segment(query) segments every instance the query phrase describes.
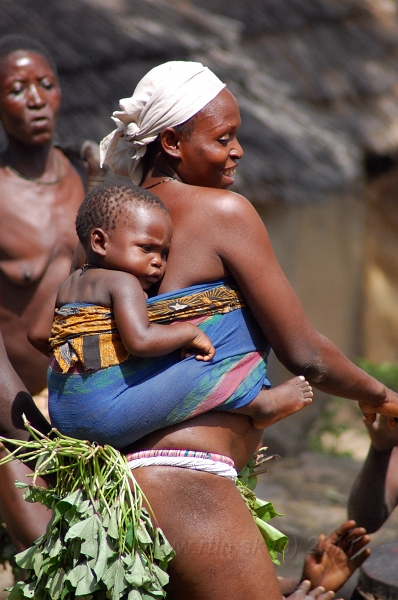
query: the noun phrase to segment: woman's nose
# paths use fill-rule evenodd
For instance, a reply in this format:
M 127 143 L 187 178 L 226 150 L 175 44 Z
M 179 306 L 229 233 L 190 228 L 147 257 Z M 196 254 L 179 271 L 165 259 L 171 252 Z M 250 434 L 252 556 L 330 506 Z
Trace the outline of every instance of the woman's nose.
M 244 152 L 241 145 L 240 144 L 236 138 L 232 148 L 231 149 L 229 154 L 232 159 L 236 161 L 243 157 L 244 153 Z
M 31 84 L 28 89 L 28 105 L 33 107 L 42 106 L 46 103 L 37 85 L 33 84 Z

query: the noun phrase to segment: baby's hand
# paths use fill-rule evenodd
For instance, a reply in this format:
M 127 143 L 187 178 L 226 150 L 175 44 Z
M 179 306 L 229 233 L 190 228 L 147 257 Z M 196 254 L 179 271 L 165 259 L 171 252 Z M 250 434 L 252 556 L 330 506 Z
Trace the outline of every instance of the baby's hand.
M 396 427 L 392 429 L 389 425 L 389 421 L 388 418 L 382 415 L 378 415 L 376 421 L 372 424 L 365 423 L 366 426 L 373 445 L 377 450 L 382 451 L 391 450 L 393 447 L 398 446 L 398 428 Z
M 195 355 L 196 360 L 200 360 L 206 362 L 211 360 L 214 356 L 216 351 L 209 337 L 201 330 L 197 328 L 198 333 L 194 339 L 188 344 L 181 349 L 181 359 L 186 358 L 190 356 Z M 198 349 L 201 353 L 197 354 Z

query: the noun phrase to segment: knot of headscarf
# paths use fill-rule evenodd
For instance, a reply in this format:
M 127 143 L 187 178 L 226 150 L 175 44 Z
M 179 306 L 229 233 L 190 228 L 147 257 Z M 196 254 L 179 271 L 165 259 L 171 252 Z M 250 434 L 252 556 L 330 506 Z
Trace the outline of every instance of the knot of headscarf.
M 196 114 L 213 99 L 225 86 L 212 71 L 198 62 L 170 61 L 154 68 L 145 75 L 138 84 L 132 96 L 119 101 L 121 111 L 114 111 L 112 118 L 118 127 L 100 142 L 101 166 L 106 164 L 117 174 L 129 177 L 134 183 L 140 184 L 142 175 L 142 159 L 146 152 L 147 145 L 154 141 L 164 128 L 176 126 L 183 123 Z

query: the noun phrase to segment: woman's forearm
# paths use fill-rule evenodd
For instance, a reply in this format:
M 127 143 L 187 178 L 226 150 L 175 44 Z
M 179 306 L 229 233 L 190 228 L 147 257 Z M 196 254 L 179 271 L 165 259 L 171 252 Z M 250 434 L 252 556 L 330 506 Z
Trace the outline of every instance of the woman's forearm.
M 295 374 L 304 376 L 309 383 L 316 388 L 326 393 L 366 403 L 371 406 L 378 407 L 385 404 L 389 401 L 396 405 L 396 412 L 398 417 L 398 395 L 388 389 L 381 383 L 351 362 L 330 340 L 313 330 L 310 337 L 295 344 L 290 345 L 288 352 L 284 349 L 274 348 L 275 354 L 285 367 Z
M 0 336 L 0 362 L 1 366 L 0 375 L 0 435 L 9 438 L 28 440 L 29 434 L 24 426 L 22 415 L 24 414 L 29 422 L 37 429 L 46 434 L 50 431 L 51 427 L 35 404 L 31 396 L 10 363 L 7 355 L 2 337 Z
M 371 445 L 366 459 L 360 472 L 355 480 L 351 490 L 348 502 L 348 514 L 349 518 L 355 520 L 358 525 L 366 528 L 368 533 L 372 533 L 380 528 L 390 514 L 390 510 L 387 505 L 386 496 L 386 490 L 387 472 L 391 456 L 392 450 L 378 450 Z

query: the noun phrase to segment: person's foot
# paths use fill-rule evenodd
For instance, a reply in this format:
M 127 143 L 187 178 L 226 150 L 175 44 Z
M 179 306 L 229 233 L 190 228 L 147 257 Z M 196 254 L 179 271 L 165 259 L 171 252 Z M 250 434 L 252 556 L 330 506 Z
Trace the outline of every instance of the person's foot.
M 262 429 L 271 425 L 299 411 L 312 402 L 313 393 L 312 388 L 306 380 L 304 376 L 297 376 L 271 389 L 261 391 L 254 402 L 260 401 L 267 409 L 267 411 L 262 418 L 252 420 L 255 427 Z

